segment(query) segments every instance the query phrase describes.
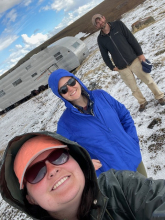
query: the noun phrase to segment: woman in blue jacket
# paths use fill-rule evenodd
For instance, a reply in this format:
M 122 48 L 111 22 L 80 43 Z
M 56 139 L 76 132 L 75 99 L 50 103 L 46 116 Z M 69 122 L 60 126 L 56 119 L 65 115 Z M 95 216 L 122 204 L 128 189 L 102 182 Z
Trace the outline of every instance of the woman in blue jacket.
M 119 102 L 103 90 L 99 90 L 89 91 L 83 83 L 73 74 L 63 69 L 58 69 L 51 74 L 48 81 L 49 87 L 52 89 L 53 93 L 65 102 L 66 109 L 63 113 L 58 123 L 57 129 L 57 133 L 71 140 L 76 142 L 85 148 L 89 153 L 96 169 L 97 177 L 101 173 L 113 168 L 119 170 L 130 170 L 134 171 L 139 170 L 143 175 L 147 175 L 143 164 L 139 146 L 139 142 L 134 122 L 129 112 L 124 105 Z M 101 162 L 100 166 L 98 162 Z

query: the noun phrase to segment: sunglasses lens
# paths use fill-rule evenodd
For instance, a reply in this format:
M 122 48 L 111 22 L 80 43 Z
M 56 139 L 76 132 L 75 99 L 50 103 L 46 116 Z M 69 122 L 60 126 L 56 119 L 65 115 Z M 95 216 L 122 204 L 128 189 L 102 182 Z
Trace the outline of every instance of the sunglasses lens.
M 51 153 L 48 158 L 49 162 L 55 165 L 59 165 L 63 164 L 67 162 L 69 158 L 69 154 L 67 150 L 63 149 L 58 149 L 60 150 L 56 150 Z
M 63 86 L 59 89 L 59 93 L 64 94 L 66 94 L 68 91 L 68 89 L 66 85 L 64 86 Z
M 70 86 L 74 86 L 76 84 L 76 80 L 74 78 L 70 78 L 66 84 L 59 89 L 59 93 L 62 94 L 66 94 L 68 91 L 67 85 Z
M 43 179 L 46 174 L 47 171 L 46 166 L 44 162 L 40 162 L 35 164 L 26 172 L 25 177 L 25 179 L 30 183 L 34 184 L 37 183 Z
M 32 166 L 26 171 L 25 176 L 26 181 L 27 181 L 32 184 L 35 184 L 41 181 L 45 176 L 47 171 L 45 163 L 46 160 L 48 160 L 51 164 L 56 165 L 61 165 L 67 162 L 69 158 L 69 154 L 67 150 L 65 149 L 56 149 L 58 150 L 54 150 L 51 154 L 50 152 L 49 156 L 42 161 L 37 163 Z
M 74 78 L 70 78 L 72 79 L 69 79 L 67 85 L 72 86 L 74 86 L 76 84 L 76 80 Z

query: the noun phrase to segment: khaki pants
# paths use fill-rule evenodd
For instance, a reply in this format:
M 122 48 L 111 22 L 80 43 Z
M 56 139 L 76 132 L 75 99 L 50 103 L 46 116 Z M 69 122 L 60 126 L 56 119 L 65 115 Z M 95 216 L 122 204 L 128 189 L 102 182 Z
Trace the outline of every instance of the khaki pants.
M 146 101 L 146 99 L 145 99 L 137 85 L 134 74 L 146 84 L 152 92 L 157 100 L 164 97 L 164 93 L 160 91 L 157 85 L 154 81 L 150 75 L 150 74 L 146 73 L 142 70 L 142 66 L 141 63 L 138 58 L 136 58 L 131 65 L 126 68 L 122 70 L 119 70 L 119 73 L 122 79 L 127 86 L 131 89 L 132 93 L 133 96 L 138 100 L 139 104 L 144 104 Z
M 137 171 L 146 177 L 147 177 L 147 173 L 144 166 L 143 162 L 141 160 L 141 162 L 137 168 Z

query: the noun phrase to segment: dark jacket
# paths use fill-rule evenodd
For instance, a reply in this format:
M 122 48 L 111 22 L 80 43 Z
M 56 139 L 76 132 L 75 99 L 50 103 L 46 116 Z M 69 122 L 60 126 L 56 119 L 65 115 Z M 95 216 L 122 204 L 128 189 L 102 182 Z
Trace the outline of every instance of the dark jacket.
M 49 85 L 55 95 L 62 99 L 65 103 L 66 109 L 59 120 L 57 128 L 57 133 L 73 141 L 75 141 L 86 149 L 90 155 L 92 159 L 97 159 L 101 161 L 102 167 L 96 171 L 98 177 L 100 173 L 101 173 L 113 168 L 117 170 L 131 170 L 135 172 L 142 159 L 140 151 L 139 142 L 134 122 L 131 116 L 129 111 L 125 107 L 125 106 L 116 100 L 106 92 L 103 90 L 96 90 L 92 91 L 88 90 L 84 84 L 77 77 L 65 70 L 59 69 L 51 74 L 48 81 Z M 82 113 L 76 108 L 68 101 L 61 96 L 58 92 L 58 84 L 60 79 L 65 76 L 70 76 L 74 77 L 89 96 L 90 99 L 93 103 L 93 115 L 87 114 Z
M 97 196 L 94 201 L 98 208 L 90 210 L 90 216 L 89 220 L 138 220 L 165 219 L 165 180 L 157 180 L 147 179 L 137 172 L 127 171 L 116 171 L 112 169 L 107 172 L 101 174 L 97 182 L 94 168 L 90 158 L 86 150 L 74 142 L 70 141 L 63 137 L 57 134 L 49 132 L 35 132 L 21 135 L 16 137 L 10 141 L 5 151 L 2 162 L 2 167 L 0 173 L 0 191 L 3 199 L 11 205 L 27 214 L 34 219 L 49 220 L 54 219 L 49 216 L 42 213 L 40 217 L 36 217 L 27 207 L 25 204 L 25 191 L 19 189 L 19 184 L 13 170 L 13 162 L 18 151 L 25 141 L 37 135 L 45 135 L 53 137 L 68 145 L 70 153 L 79 164 L 83 171 L 85 169 L 86 177 L 94 183 L 94 187 L 97 191 Z M 151 218 L 153 214 L 155 218 Z
M 104 34 L 101 30 L 98 39 L 98 43 L 102 57 L 107 66 L 108 66 L 112 71 L 115 66 L 119 68 L 117 69 L 122 69 L 129 65 L 139 56 L 143 54 L 142 50 L 139 44 L 134 36 L 125 25 L 122 21 L 116 21 L 114 22 L 108 23 L 110 26 L 110 34 Z M 108 52 L 111 54 L 114 64 L 112 63 L 108 54 Z

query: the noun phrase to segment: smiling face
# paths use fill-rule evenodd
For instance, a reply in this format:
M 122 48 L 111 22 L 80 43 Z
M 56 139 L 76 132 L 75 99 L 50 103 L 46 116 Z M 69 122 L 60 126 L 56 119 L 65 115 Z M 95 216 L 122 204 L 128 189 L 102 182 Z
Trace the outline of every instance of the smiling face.
M 74 104 L 76 104 L 78 100 L 82 98 L 81 92 L 81 88 L 80 84 L 76 81 L 76 84 L 73 86 L 68 86 L 67 84 L 68 92 L 65 94 L 61 94 L 62 97 L 71 102 Z M 58 85 L 58 89 L 59 89 L 72 77 L 62 77 L 59 81 Z
M 105 18 L 103 15 L 102 18 L 96 18 L 95 20 L 95 24 L 97 25 L 95 25 L 97 29 L 101 29 L 101 30 L 105 29 L 107 23 Z
M 28 193 L 27 197 L 28 201 L 32 204 L 36 204 L 40 206 L 53 216 L 53 213 L 63 212 L 64 210 L 76 205 L 76 206 L 80 204 L 81 198 L 85 184 L 85 180 L 84 175 L 78 163 L 70 156 L 68 161 L 64 164 L 57 166 L 52 164 L 48 161 L 45 162 L 47 170 L 45 177 L 39 182 L 35 184 L 31 184 L 26 181 L 26 185 Z M 29 167 L 38 162 L 46 158 L 54 149 L 45 151 L 41 154 L 31 163 Z

